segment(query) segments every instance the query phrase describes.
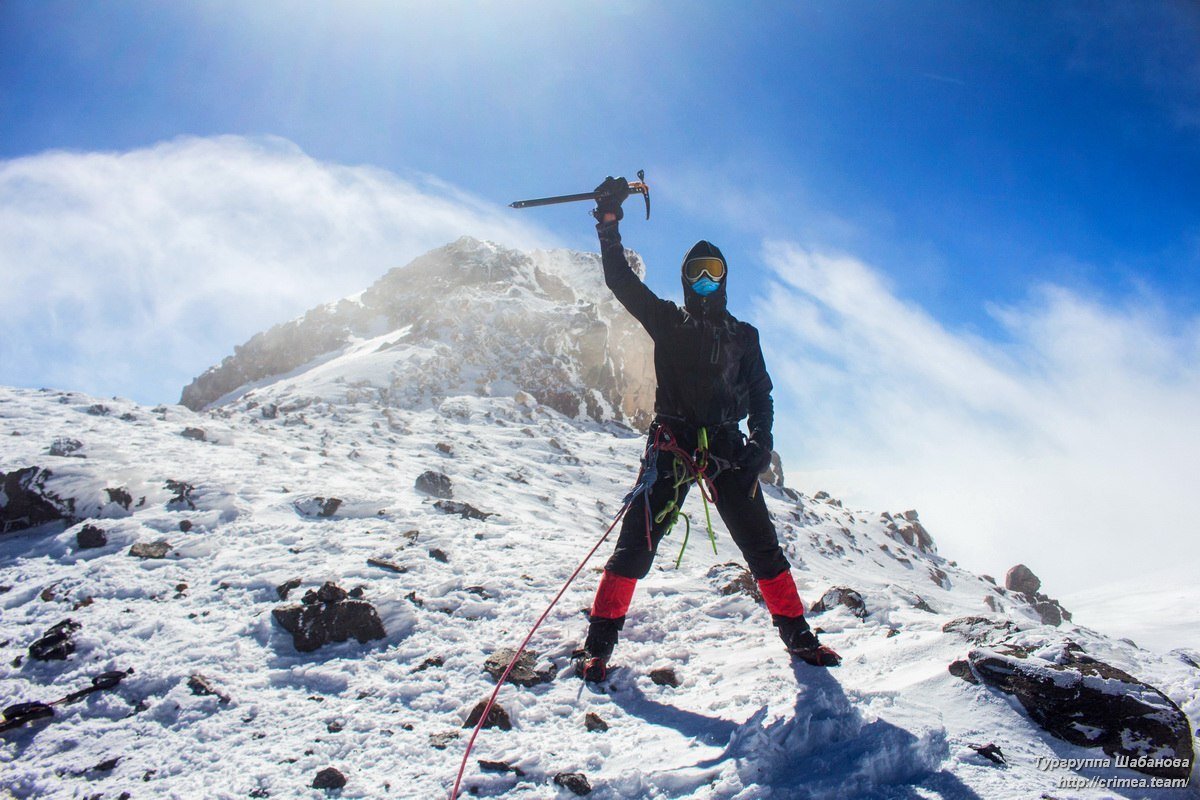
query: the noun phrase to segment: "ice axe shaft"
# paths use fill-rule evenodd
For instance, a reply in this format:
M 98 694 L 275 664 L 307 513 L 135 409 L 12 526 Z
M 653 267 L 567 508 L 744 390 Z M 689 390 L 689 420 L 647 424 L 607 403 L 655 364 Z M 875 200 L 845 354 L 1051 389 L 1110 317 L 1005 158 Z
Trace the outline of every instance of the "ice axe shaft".
M 606 194 L 593 191 L 581 193 L 516 201 L 510 204 L 511 208 L 523 208 L 589 200 L 594 201 L 602 198 Z M 646 207 L 646 218 L 649 219 L 650 211 L 649 186 L 644 182 L 644 170 L 639 170 L 638 175 L 639 180 L 629 183 L 629 190 L 631 194 L 636 193 L 643 195 Z

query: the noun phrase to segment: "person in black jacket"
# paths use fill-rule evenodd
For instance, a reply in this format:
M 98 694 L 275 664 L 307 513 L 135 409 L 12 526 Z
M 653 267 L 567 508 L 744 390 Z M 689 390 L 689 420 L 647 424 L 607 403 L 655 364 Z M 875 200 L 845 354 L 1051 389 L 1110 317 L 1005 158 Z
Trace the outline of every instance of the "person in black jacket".
M 719 248 L 703 240 L 689 250 L 682 264 L 684 307 L 660 298 L 639 280 L 628 264 L 618 228 L 623 200 L 630 194 L 626 180 L 609 178 L 597 188 L 596 218 L 606 285 L 652 337 L 657 384 L 654 417 L 643 462 L 643 490 L 630 501 L 615 550 L 607 563 L 590 612 L 582 662 L 585 680 L 603 681 L 638 580 L 648 574 L 659 544 L 691 485 L 678 480 L 691 469 L 703 491 L 707 491 L 748 564 L 787 649 L 802 660 L 821 666 L 835 666 L 841 658 L 817 639 L 804 618 L 804 608 L 758 485 L 758 476 L 771 464 L 773 415 L 772 383 L 764 363 L 757 330 L 726 311 L 727 264 Z M 748 437 L 739 429 L 740 421 L 747 417 Z

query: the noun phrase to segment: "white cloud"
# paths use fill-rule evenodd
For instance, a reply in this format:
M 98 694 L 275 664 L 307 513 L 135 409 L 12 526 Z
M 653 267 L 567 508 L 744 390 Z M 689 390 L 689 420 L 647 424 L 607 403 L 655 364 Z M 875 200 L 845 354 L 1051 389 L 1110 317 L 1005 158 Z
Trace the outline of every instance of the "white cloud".
M 320 163 L 283 139 L 222 137 L 181 139 L 125 153 L 50 152 L 0 163 L 0 381 L 23 385 L 46 385 L 104 394 L 129 393 L 141 400 L 175 401 L 183 385 L 252 334 L 315 305 L 360 291 L 389 269 L 466 234 L 524 248 L 556 245 L 552 236 L 429 176 L 404 179 L 380 169 Z
M 819 254 L 779 242 L 767 246 L 766 259 L 775 277 L 756 309 L 779 404 L 778 442 L 790 459 L 789 483 L 808 491 L 825 489 L 861 508 L 901 510 L 915 505 L 947 555 L 974 569 L 997 574 L 1021 560 L 1043 577 L 1048 593 L 1063 594 L 1140 572 L 1168 568 L 1193 571 L 1200 555 L 1200 538 L 1191 512 L 1200 430 L 1200 320 L 1175 321 L 1146 298 L 1133 298 L 1129 308 L 1110 308 L 1058 287 L 1042 287 L 1025 306 L 989 309 L 1009 335 L 1003 344 L 946 329 L 920 308 L 897 298 L 876 270 L 852 258 Z

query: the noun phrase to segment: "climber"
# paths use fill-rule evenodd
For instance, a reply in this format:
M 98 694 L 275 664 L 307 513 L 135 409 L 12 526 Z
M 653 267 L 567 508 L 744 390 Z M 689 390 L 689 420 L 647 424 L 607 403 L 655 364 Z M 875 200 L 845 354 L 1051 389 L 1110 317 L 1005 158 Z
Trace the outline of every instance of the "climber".
M 589 614 L 590 623 L 581 664 L 586 681 L 603 681 L 638 580 L 648 573 L 659 544 L 673 520 L 664 510 L 681 505 L 690 483 L 679 485 L 680 461 L 703 464 L 704 475 L 694 476 L 704 492 L 708 486 L 717 510 L 746 561 L 789 653 L 816 666 L 836 666 L 841 657 L 820 642 L 805 620 L 803 605 L 758 484 L 758 476 L 771 465 L 773 411 L 772 390 L 755 327 L 734 318 L 726 309 L 727 264 L 719 248 L 706 241 L 697 242 L 682 259 L 683 308 L 656 296 L 630 269 L 620 237 L 621 204 L 629 195 L 627 180 L 610 177 L 597 188 L 596 218 L 606 284 L 628 311 L 642 324 L 653 340 L 657 386 L 654 417 L 647 446 L 652 484 L 632 501 L 623 521 L 616 548 L 606 565 Z M 748 416 L 748 440 L 738 423 Z

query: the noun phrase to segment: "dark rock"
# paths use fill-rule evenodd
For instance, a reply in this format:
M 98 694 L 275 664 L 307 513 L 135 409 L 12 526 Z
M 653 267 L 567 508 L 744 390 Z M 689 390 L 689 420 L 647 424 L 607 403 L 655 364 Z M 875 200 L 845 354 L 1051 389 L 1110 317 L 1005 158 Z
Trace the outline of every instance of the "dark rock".
M 172 548 L 167 540 L 159 540 L 154 542 L 140 542 L 135 544 L 130 548 L 129 555 L 136 557 L 147 559 L 160 559 L 165 558 Z
M 453 447 L 448 443 L 444 442 L 440 442 L 436 444 L 436 449 L 444 454 L 449 455 L 453 453 Z
M 726 596 L 739 593 L 747 596 L 758 602 L 762 602 L 762 596 L 757 583 L 752 574 L 743 566 L 734 562 L 714 566 L 708 570 L 707 577 L 711 580 L 715 580 L 720 586 L 719 590 L 720 594 Z
M 286 600 L 292 590 L 300 587 L 302 583 L 302 579 L 297 577 L 289 580 L 281 584 L 276 587 L 277 594 L 280 600 Z
M 186 533 L 191 531 L 193 527 L 193 523 L 189 520 L 181 520 L 178 527 L 180 531 Z
M 408 567 L 397 564 L 393 562 L 377 558 L 367 558 L 368 565 L 378 567 L 393 572 L 402 574 L 408 572 Z
M 440 656 L 433 656 L 425 659 L 422 663 L 412 670 L 413 673 L 424 671 L 431 668 L 444 666 L 444 658 Z
M 1161 692 L 1117 668 L 1082 653 L 1077 646 L 1066 645 L 1053 661 L 1032 655 L 1029 650 L 1017 648 L 1005 653 L 975 649 L 968 655 L 973 669 L 987 684 L 1015 696 L 1032 720 L 1051 734 L 1079 747 L 1100 747 L 1108 756 L 1135 759 L 1128 767 L 1159 777 L 1187 778 L 1191 769 L 1168 763 L 1139 764 L 1136 759 L 1153 753 L 1156 759 L 1179 759 L 1191 764 L 1194 756 L 1190 724 L 1178 706 Z
M 437 749 L 445 749 L 454 741 L 458 739 L 460 735 L 458 731 L 449 731 L 431 734 L 429 738 L 431 746 Z
M 1033 595 L 1037 593 L 1041 586 L 1041 581 L 1028 567 L 1022 564 L 1018 564 L 1009 569 L 1005 577 L 1005 588 L 1015 591 Z
M 108 497 L 110 503 L 114 503 L 120 506 L 126 510 L 130 509 L 133 499 L 127 490 L 122 487 L 116 488 L 106 488 L 105 491 Z
M 188 483 L 171 479 L 166 479 L 165 484 L 166 489 L 173 493 L 173 497 L 167 504 L 168 510 L 195 510 L 196 507 L 193 498 L 195 487 Z
M 1038 614 L 1043 623 L 1050 625 L 1057 626 L 1061 625 L 1063 621 L 1062 608 L 1056 601 L 1037 601 L 1032 604 L 1034 609 Z
M 440 500 L 434 503 L 434 507 L 446 514 L 456 514 L 461 516 L 465 519 L 474 519 L 482 521 L 495 514 L 491 512 L 483 512 L 467 503 L 449 500 Z
M 512 728 L 511 720 L 508 713 L 500 704 L 496 703 L 492 706 L 482 727 L 486 729 L 495 727 L 506 731 Z M 480 701 L 472 710 L 464 723 L 462 728 L 473 728 L 478 724 L 487 705 L 487 701 Z
M 960 659 L 953 662 L 949 665 L 948 670 L 950 674 L 963 680 L 973 684 L 977 685 L 981 682 L 974 674 L 971 669 L 968 661 Z
M 280 626 L 293 635 L 294 645 L 299 652 L 311 652 L 330 642 L 343 642 L 352 637 L 362 645 L 371 640 L 385 638 L 386 632 L 375 608 L 369 602 L 348 599 L 345 591 L 331 583 L 325 583 L 319 591 L 306 593 L 303 604 L 273 608 L 273 617 Z
M 784 488 L 784 475 L 781 458 L 778 452 L 773 450 L 771 453 L 771 461 L 767 468 L 759 477 L 762 482 L 780 488 Z
M 981 574 L 980 577 L 993 585 L 996 585 L 996 580 L 990 575 L 985 574 Z
M 849 609 L 854 616 L 865 619 L 868 614 L 864 600 L 860 593 L 848 587 L 840 586 L 835 586 L 826 591 L 822 596 L 809 610 L 809 615 L 817 615 L 833 609 L 839 606 L 844 606 Z
M 327 725 L 327 731 L 330 733 L 339 733 L 343 731 L 345 726 L 344 722 L 340 720 L 332 720 Z
M 38 467 L 28 467 L 5 474 L 0 472 L 0 483 L 2 487 L 3 504 L 0 508 L 0 533 L 8 533 L 35 527 L 51 522 L 63 521 L 74 522 L 75 498 L 63 498 L 46 488 L 46 483 L 54 474 L 49 470 Z
M 111 409 L 103 404 L 93 404 L 84 410 L 90 415 L 97 416 L 106 416 L 111 413 Z
M 942 631 L 946 633 L 956 633 L 975 644 L 989 644 L 997 642 L 1020 629 L 1014 623 L 1008 619 L 1000 620 L 979 616 L 967 616 L 954 619 L 942 626 Z
M 1000 765 L 1007 765 L 1007 762 L 1000 748 L 993 743 L 989 743 L 982 746 L 971 744 L 967 746 L 989 760 Z
M 83 626 L 70 619 L 65 619 L 50 628 L 37 640 L 29 646 L 28 651 L 30 658 L 41 661 L 60 660 L 65 660 L 76 650 L 74 636 Z
M 273 403 L 265 403 L 261 409 L 261 414 L 264 419 L 277 419 L 279 410 L 277 404 Z
M 556 785 L 563 786 L 579 796 L 590 794 L 592 788 L 586 776 L 581 773 L 559 773 L 554 776 L 553 780 Z
M 426 471 L 417 478 L 414 485 L 416 490 L 434 497 L 448 499 L 453 496 L 453 491 L 451 479 L 443 473 L 432 471 Z
M 314 778 L 311 786 L 316 789 L 329 790 L 338 790 L 343 788 L 347 782 L 345 775 L 337 769 L 333 767 L 328 767 L 318 772 Z
M 188 427 L 183 430 L 180 435 L 187 438 L 202 442 L 207 442 L 207 435 L 205 430 L 198 428 Z
M 539 655 L 536 651 L 524 650 L 508 675 L 507 682 L 528 687 L 551 682 L 554 677 L 554 669 L 548 669 L 540 672 L 535 669 Z M 516 652 L 515 648 L 500 648 L 486 659 L 483 669 L 494 679 L 498 681 L 511 661 Z
M 607 722 L 594 712 L 588 712 L 585 716 L 585 727 L 590 732 L 605 732 L 610 728 Z
M 62 457 L 68 457 L 83 458 L 84 456 L 76 451 L 82 450 L 83 444 L 78 440 L 67 437 L 59 437 L 52 442 L 47 452 L 48 455 Z
M 361 586 L 358 586 L 348 592 L 348 597 L 352 599 L 358 600 L 365 597 L 365 587 Z
M 676 674 L 674 668 L 670 667 L 655 668 L 649 672 L 649 676 L 653 683 L 661 686 L 665 685 L 675 688 L 681 685 L 681 681 Z
M 104 530 L 93 525 L 87 524 L 76 533 L 77 545 L 79 549 L 92 549 L 106 546 L 108 542 L 106 534 Z
M 483 772 L 500 772 L 504 773 L 511 772 L 521 778 L 525 773 L 520 768 L 503 761 L 494 761 L 479 759 L 477 763 Z
M 889 628 L 886 634 L 885 638 L 891 638 L 900 634 L 900 630 L 896 628 Z
M 442 563 L 448 563 L 449 559 L 446 553 L 440 549 L 436 548 L 432 548 L 427 552 L 431 558 Z
M 230 697 L 225 693 L 220 690 L 206 677 L 198 673 L 190 675 L 187 685 L 190 690 L 194 695 L 201 696 L 216 696 L 222 704 L 226 704 L 230 702 Z
M 99 763 L 90 769 L 91 771 L 105 773 L 113 771 L 121 760 L 121 757 L 114 757 Z

